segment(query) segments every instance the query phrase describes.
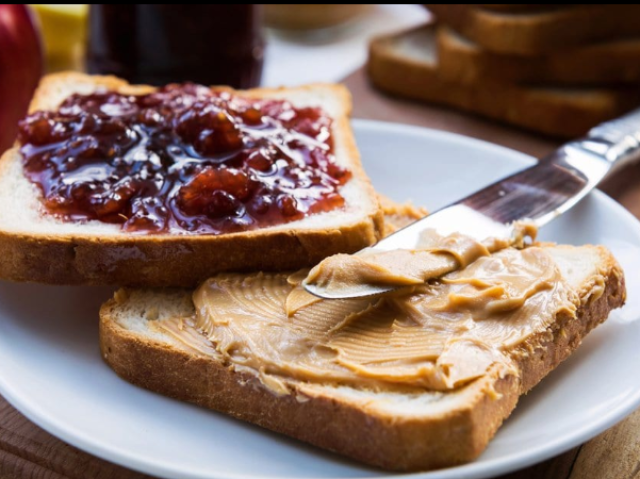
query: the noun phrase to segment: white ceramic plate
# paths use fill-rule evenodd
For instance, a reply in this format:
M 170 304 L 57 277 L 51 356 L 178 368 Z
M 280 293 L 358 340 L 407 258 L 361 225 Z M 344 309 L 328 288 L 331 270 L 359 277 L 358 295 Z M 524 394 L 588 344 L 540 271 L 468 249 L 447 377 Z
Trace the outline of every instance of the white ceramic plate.
M 385 472 L 371 469 L 280 436 L 203 409 L 158 396 L 123 382 L 101 360 L 98 348 L 97 317 L 99 305 L 111 295 L 109 288 L 53 287 L 0 283 L 0 392 L 21 412 L 45 429 L 69 443 L 105 459 L 157 476 L 188 478 L 308 478 L 389 477 Z M 409 476 L 432 479 L 489 477 L 520 468 L 562 452 L 590 438 L 614 424 L 640 405 L 640 346 L 640 223 L 617 204 L 598 192 L 544 230 L 542 238 L 575 244 L 593 243 L 608 245 L 624 267 L 629 291 L 628 304 L 588 337 L 580 349 L 523 399 L 482 456 L 470 465 Z M 354 123 L 365 167 L 378 190 L 397 200 L 411 199 L 416 203 L 434 209 L 463 196 L 496 179 L 532 163 L 531 158 L 511 150 L 456 135 L 398 125 L 358 121 Z

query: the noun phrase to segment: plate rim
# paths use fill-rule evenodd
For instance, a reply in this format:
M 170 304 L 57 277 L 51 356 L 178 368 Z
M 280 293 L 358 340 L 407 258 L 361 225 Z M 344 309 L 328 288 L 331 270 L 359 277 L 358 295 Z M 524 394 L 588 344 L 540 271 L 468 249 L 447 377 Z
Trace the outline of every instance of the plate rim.
M 640 388 L 634 394 L 630 394 L 617 408 L 586 423 L 584 427 L 575 429 L 553 441 L 547 442 L 538 447 L 526 449 L 522 452 L 481 462 L 473 462 L 453 467 L 431 471 L 408 473 L 397 473 L 380 470 L 382 475 L 375 473 L 363 477 L 388 478 L 405 477 L 413 479 L 453 479 L 463 477 L 467 479 L 481 479 L 518 470 L 560 454 L 592 438 L 621 421 L 640 406 Z M 153 463 L 136 457 L 135 451 L 131 452 L 88 436 L 76 428 L 65 427 L 64 422 L 43 412 L 38 403 L 20 395 L 6 379 L 0 372 L 0 394 L 17 410 L 35 424 L 56 437 L 96 457 L 133 470 L 162 477 L 180 477 L 198 479 L 255 479 L 247 474 L 226 473 L 222 474 L 212 471 L 203 471 L 201 467 L 190 470 L 172 468 L 170 463 L 163 461 Z M 497 151 L 511 157 L 514 163 L 521 162 L 523 167 L 536 161 L 534 157 L 510 148 L 456 133 L 412 125 L 354 118 L 351 122 L 354 130 L 365 129 L 389 132 L 411 133 L 432 138 L 469 145 L 474 148 Z M 591 194 L 600 202 L 619 213 L 640 237 L 640 221 L 621 205 L 601 191 L 597 190 Z

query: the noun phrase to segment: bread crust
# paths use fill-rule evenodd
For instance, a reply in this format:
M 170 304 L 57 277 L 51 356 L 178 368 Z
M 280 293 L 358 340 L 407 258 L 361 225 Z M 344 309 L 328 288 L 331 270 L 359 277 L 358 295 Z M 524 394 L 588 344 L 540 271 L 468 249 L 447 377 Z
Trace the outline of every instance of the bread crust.
M 369 77 L 375 86 L 390 94 L 454 107 L 555 137 L 574 138 L 583 135 L 593 126 L 623 114 L 640 101 L 640 90 L 635 88 L 595 89 L 591 96 L 584 95 L 580 98 L 549 89 L 485 81 L 475 85 L 453 82 L 443 77 L 438 63 L 430 64 L 398 52 L 394 46 L 398 38 L 418 34 L 436 27 L 432 25 L 425 25 L 396 34 L 375 39 L 371 42 L 367 67 Z
M 546 10 L 540 10 L 533 12 L 496 12 L 470 4 L 427 4 L 428 8 L 437 18 L 488 50 L 500 53 L 510 53 L 522 55 L 536 55 L 607 40 L 623 38 L 637 34 L 640 30 L 640 5 L 585 4 L 560 8 L 552 6 Z
M 489 10 L 501 12 L 517 12 L 534 11 L 544 9 L 549 9 L 549 6 L 546 4 L 475 4 L 479 7 Z M 557 5 L 558 8 L 563 8 L 569 5 Z
M 338 229 L 301 231 L 285 230 L 271 232 L 267 235 L 240 233 L 208 237 L 175 236 L 85 237 L 66 235 L 36 235 L 0 231 L 0 277 L 14 281 L 35 282 L 53 284 L 74 284 L 164 287 L 193 287 L 217 272 L 230 271 L 271 271 L 292 270 L 315 265 L 327 256 L 340 252 L 355 252 L 377 241 L 382 224 L 375 215 L 368 221 Z
M 622 306 L 625 299 L 624 277 L 620 268 L 607 250 L 600 247 L 603 260 L 602 275 L 605 280 L 605 290 L 600 296 L 591 286 L 580 292 L 581 302 L 576 318 L 566 315 L 558 315 L 555 322 L 547 329 L 534 335 L 513 351 L 512 356 L 521 371 L 520 377 L 512 373 L 501 376 L 498 368 L 493 368 L 482 378 L 472 383 L 472 396 L 464 405 L 443 414 L 426 417 L 385 413 L 298 384 L 295 393 L 276 397 L 253 376 L 237 372 L 214 359 L 190 353 L 186 350 L 155 341 L 122 327 L 115 317 L 120 304 L 115 298 L 103 304 L 100 314 L 100 345 L 104 360 L 122 378 L 134 384 L 167 396 L 197 404 L 375 466 L 390 470 L 411 471 L 445 467 L 472 461 L 483 451 L 499 427 L 515 407 L 519 398 L 571 354 L 590 330 L 605 320 L 612 309 Z
M 383 216 L 374 191 L 362 167 L 348 118 L 351 108 L 350 94 L 343 86 L 318 84 L 300 88 L 311 91 L 315 88 L 329 89 L 344 107 L 344 114 L 335 119 L 335 130 L 341 132 L 342 144 L 352 161 L 349 168 L 362 186 L 363 202 L 369 204 L 359 220 L 344 224 L 339 228 L 289 228 L 266 230 L 260 229 L 246 232 L 217 235 L 180 235 L 158 234 L 114 235 L 54 234 L 0 230 L 0 277 L 4 279 L 55 284 L 109 284 L 125 286 L 172 287 L 193 287 L 216 272 L 261 270 L 268 271 L 294 269 L 311 266 L 329 255 L 341 252 L 354 252 L 374 243 L 380 238 L 383 227 Z M 133 94 L 149 93 L 153 87 L 129 85 L 124 81 L 112 76 L 90 76 L 77 73 L 62 73 L 44 77 L 30 105 L 30 111 L 56 108 L 63 87 L 72 84 L 76 90 L 89 92 L 98 86 Z M 243 95 L 257 97 L 290 91 L 286 89 L 259 88 L 239 92 Z M 18 153 L 16 147 L 4 154 L 0 162 L 0 171 L 4 172 Z
M 474 44 L 466 44 L 467 40 L 456 38 L 458 34 L 444 25 L 439 25 L 437 31 L 437 40 L 440 69 L 443 77 L 449 81 L 473 85 L 491 81 L 526 85 L 609 86 L 615 87 L 621 84 L 637 85 L 640 78 L 640 38 L 613 41 L 580 47 L 569 50 L 557 50 L 544 55 L 526 56 L 490 52 Z

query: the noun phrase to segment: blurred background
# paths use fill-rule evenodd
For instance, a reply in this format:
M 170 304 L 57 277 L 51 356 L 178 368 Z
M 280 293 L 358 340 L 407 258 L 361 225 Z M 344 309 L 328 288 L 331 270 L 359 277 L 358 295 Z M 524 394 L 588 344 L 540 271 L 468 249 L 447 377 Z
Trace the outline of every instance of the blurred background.
M 373 36 L 414 26 L 426 21 L 429 13 L 418 5 L 97 5 L 89 12 L 89 5 L 33 4 L 43 37 L 47 72 L 72 69 L 79 70 L 85 69 L 116 72 L 122 68 L 115 63 L 133 61 L 132 54 L 137 49 L 137 60 L 157 61 L 155 74 L 159 76 L 157 83 L 182 80 L 182 70 L 192 68 L 185 56 L 197 57 L 201 70 L 200 79 L 188 78 L 203 83 L 229 83 L 217 79 L 228 65 L 207 64 L 207 56 L 225 56 L 224 51 L 246 49 L 260 49 L 264 43 L 264 66 L 261 74 L 244 83 L 238 81 L 235 87 L 295 85 L 316 81 L 338 81 L 365 62 L 368 39 Z M 84 61 L 85 46 L 88 40 L 88 62 Z M 167 72 L 172 69 L 175 78 L 169 81 Z M 150 74 L 148 81 L 155 80 Z M 262 53 L 255 53 L 259 59 Z
M 65 70 L 117 75 L 133 83 L 161 84 L 188 81 L 209 85 L 226 84 L 237 88 L 291 86 L 307 83 L 345 81 L 354 94 L 355 115 L 387 120 L 394 105 L 384 100 L 391 97 L 405 102 L 402 121 L 456 131 L 516 147 L 500 133 L 494 135 L 489 125 L 500 123 L 533 132 L 541 138 L 576 138 L 593 126 L 640 105 L 640 5 L 442 4 L 412 5 L 296 5 L 94 4 L 0 4 L 0 88 L 13 94 L 0 96 L 0 150 L 13 142 L 16 120 L 23 116 L 40 74 Z M 526 138 L 521 149 L 536 155 L 541 151 Z M 491 119 L 466 129 L 467 117 Z M 450 117 L 450 110 L 473 114 Z M 438 110 L 429 109 L 425 104 L 438 105 Z

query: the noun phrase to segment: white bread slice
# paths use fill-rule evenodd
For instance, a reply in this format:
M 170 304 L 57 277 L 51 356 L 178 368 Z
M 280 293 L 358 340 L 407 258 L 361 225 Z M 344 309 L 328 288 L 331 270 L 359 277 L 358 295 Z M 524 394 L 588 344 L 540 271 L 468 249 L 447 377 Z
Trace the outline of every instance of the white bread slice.
M 640 4 L 584 4 L 559 7 L 554 5 L 532 11 L 497 11 L 470 4 L 426 4 L 427 8 L 441 21 L 488 50 L 501 53 L 525 55 L 537 55 L 608 40 L 640 35 Z
M 453 82 L 472 84 L 481 84 L 488 81 L 526 83 L 538 85 L 550 84 L 563 85 L 587 85 L 637 84 L 640 80 L 640 38 L 636 37 L 577 47 L 569 50 L 556 50 L 544 55 L 526 56 L 496 53 L 485 49 L 445 25 L 440 25 L 437 30 L 438 57 L 443 78 Z
M 277 396 L 268 390 L 252 374 L 235 372 L 212 353 L 208 355 L 192 350 L 170 335 L 161 333 L 150 325 L 154 320 L 188 316 L 195 313 L 190 291 L 121 290 L 100 309 L 100 343 L 104 360 L 125 380 L 164 395 L 204 406 L 375 466 L 396 470 L 423 470 L 450 466 L 473 460 L 482 452 L 501 424 L 514 408 L 519 398 L 572 353 L 589 331 L 606 319 L 611 310 L 624 304 L 625 292 L 623 273 L 613 257 L 603 246 L 550 246 L 546 249 L 553 257 L 566 281 L 578 294 L 577 317 L 558 313 L 549 327 L 539 331 L 509 352 L 520 372 L 519 377 L 512 373 L 501 376 L 496 368 L 491 368 L 484 376 L 452 392 L 384 393 L 350 387 L 294 382 L 292 394 Z
M 435 25 L 425 25 L 401 33 L 377 38 L 371 43 L 368 64 L 368 74 L 374 85 L 386 92 L 406 98 L 416 99 L 450 106 L 556 137 L 575 138 L 585 133 L 596 124 L 618 116 L 631 109 L 640 102 L 640 88 L 580 88 L 558 87 L 529 87 L 486 81 L 468 84 L 449 81 L 441 74 L 436 42 Z
M 7 151 L 0 162 L 0 278 L 19 281 L 28 281 L 58 284 L 110 284 L 140 286 L 193 286 L 218 271 L 279 270 L 297 268 L 314 264 L 328 255 L 343 251 L 353 252 L 378 241 L 382 227 L 382 214 L 374 191 L 362 168 L 348 118 L 351 108 L 350 94 L 340 85 L 318 84 L 288 89 L 257 89 L 240 92 L 244 96 L 288 99 L 296 106 L 321 106 L 334 119 L 333 128 L 336 162 L 352 170 L 353 178 L 339 190 L 347 202 L 344 209 L 313 215 L 297 221 L 247 232 L 211 235 L 129 234 L 116 225 L 93 221 L 78 223 L 63 221 L 43 213 L 39 191 L 23 174 L 21 157 L 16 147 Z M 152 87 L 131 85 L 114 77 L 85 75 L 77 73 L 64 73 L 47 76 L 41 82 L 30 105 L 30 111 L 56 109 L 63 100 L 73 93 L 89 94 L 99 88 L 139 94 L 153 91 Z

